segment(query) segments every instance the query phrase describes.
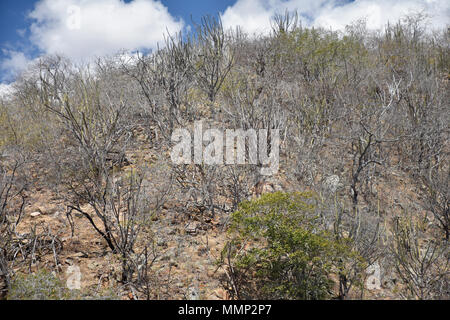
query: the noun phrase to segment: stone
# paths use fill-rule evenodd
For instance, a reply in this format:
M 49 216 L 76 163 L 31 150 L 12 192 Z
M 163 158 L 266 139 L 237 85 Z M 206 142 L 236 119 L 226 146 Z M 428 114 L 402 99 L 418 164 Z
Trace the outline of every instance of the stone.
M 274 192 L 274 188 L 272 184 L 270 184 L 266 183 L 262 185 L 262 190 L 261 194 L 272 193 Z
M 206 270 L 205 266 L 200 263 L 196 263 L 195 266 L 198 272 L 202 274 L 206 271 Z
M 194 235 L 198 233 L 197 232 L 200 226 L 200 223 L 198 222 L 190 222 L 186 224 L 185 229 L 186 233 Z
M 35 217 L 42 215 L 41 214 L 41 212 L 37 211 L 33 212 L 30 214 L 30 216 Z
M 199 293 L 197 288 L 195 287 L 190 287 L 189 289 L 188 287 L 187 298 L 189 300 L 199 300 Z
M 169 266 L 172 267 L 178 268 L 176 267 L 178 267 L 178 263 L 176 261 L 172 260 L 169 262 Z
M 331 175 L 327 177 L 326 177 L 323 183 L 323 188 L 329 192 L 334 193 L 335 193 L 340 185 L 340 180 L 339 176 L 335 175 Z
M 175 248 L 172 248 L 168 250 L 161 258 L 162 261 L 168 261 L 172 260 L 177 257 L 177 254 Z
M 90 270 L 93 270 L 98 268 L 98 263 L 94 262 L 93 262 L 89 264 L 88 267 Z
M 88 258 L 88 254 L 87 254 L 83 252 L 79 252 L 75 254 L 70 257 L 79 258 Z
M 58 211 L 58 207 L 44 207 L 40 209 L 41 213 L 45 214 L 46 215 L 53 215 L 57 213 Z
M 167 241 L 164 239 L 158 239 L 157 244 L 157 245 L 161 247 L 166 248 L 168 247 Z
M 283 191 L 283 187 L 280 183 L 280 181 L 274 178 L 270 178 L 262 180 L 261 180 L 252 188 L 252 192 L 253 196 L 259 197 L 264 194 L 277 192 L 279 191 Z
M 221 289 L 215 289 L 213 293 L 218 299 L 223 300 L 227 300 L 229 299 L 229 295 L 228 294 L 225 290 Z

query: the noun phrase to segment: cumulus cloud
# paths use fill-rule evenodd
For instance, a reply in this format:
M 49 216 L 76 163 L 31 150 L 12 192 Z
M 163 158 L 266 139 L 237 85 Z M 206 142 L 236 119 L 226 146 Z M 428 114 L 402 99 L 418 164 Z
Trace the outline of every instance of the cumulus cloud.
M 10 50 L 3 50 L 3 55 L 7 57 L 3 59 L 0 64 L 0 69 L 2 73 L 0 81 L 8 81 L 15 78 L 19 73 L 26 69 L 30 61 L 23 52 L 21 52 Z
M 432 28 L 443 28 L 449 23 L 450 11 L 450 2 L 445 0 L 379 0 L 375 1 L 367 0 L 358 0 L 345 5 L 332 7 L 328 10 L 322 10 L 314 21 L 314 25 L 318 25 L 328 27 L 335 29 L 342 29 L 348 24 L 362 17 L 367 18 L 367 27 L 371 29 L 376 29 L 382 27 L 388 22 L 396 22 L 406 14 L 423 12 L 429 15 L 429 22 Z
M 450 2 L 446 0 L 359 0 L 352 1 L 334 0 L 318 0 L 314 1 L 306 0 L 238 0 L 233 6 L 228 7 L 222 15 L 223 23 L 227 28 L 239 25 L 248 32 L 253 33 L 267 32 L 270 28 L 270 17 L 277 13 L 283 13 L 287 10 L 292 11 L 297 10 L 304 25 L 311 26 L 321 26 L 329 28 L 342 30 L 347 25 L 360 18 L 367 18 L 367 28 L 373 29 L 382 28 L 388 21 L 395 22 L 405 15 L 411 13 L 415 13 L 423 11 L 429 15 L 431 27 L 442 28 L 449 24 L 450 8 Z
M 163 34 L 167 32 L 174 33 L 180 31 L 184 25 L 183 21 L 177 20 L 171 16 L 166 7 L 158 1 L 152 0 L 134 0 L 128 3 L 118 0 L 40 0 L 29 15 L 32 21 L 30 29 L 32 43 L 45 53 L 61 53 L 71 58 L 80 59 L 96 56 L 115 53 L 122 49 L 133 50 L 154 49 L 163 39 Z
M 13 85 L 4 83 L 0 83 L 0 98 L 7 98 L 8 96 L 9 95 L 13 93 Z
M 241 26 L 246 32 L 253 33 L 265 32 L 271 29 L 269 24 L 270 18 L 274 13 L 275 7 L 265 5 L 265 1 L 255 0 L 239 0 L 232 6 L 227 8 L 225 12 L 221 16 L 225 28 L 230 28 L 236 26 Z

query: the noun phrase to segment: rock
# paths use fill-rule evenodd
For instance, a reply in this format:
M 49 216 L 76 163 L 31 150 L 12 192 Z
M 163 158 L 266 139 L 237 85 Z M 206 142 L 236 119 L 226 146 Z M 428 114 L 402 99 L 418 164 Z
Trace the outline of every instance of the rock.
M 37 211 L 33 212 L 30 214 L 30 216 L 35 217 L 42 215 L 41 214 L 41 212 Z
M 58 211 L 58 207 L 43 207 L 45 208 L 41 208 L 41 210 L 40 210 L 42 214 L 49 215 L 53 215 L 57 213 Z
M 169 266 L 172 267 L 178 268 L 176 267 L 178 267 L 178 263 L 175 261 L 173 260 L 169 262 Z
M 83 252 L 79 252 L 75 254 L 70 257 L 77 258 L 88 258 L 88 254 L 87 254 Z
M 202 274 L 206 271 L 206 270 L 205 266 L 200 263 L 196 263 L 195 266 L 197 270 L 197 272 L 198 272 Z
M 272 191 L 270 192 L 276 192 L 285 190 L 281 184 L 280 180 L 274 177 L 272 177 L 267 179 L 267 182 L 270 186 L 269 190 L 271 189 Z
M 161 247 L 166 248 L 168 247 L 167 241 L 164 239 L 158 239 L 157 244 L 157 245 Z
M 221 289 L 216 289 L 215 291 L 214 289 L 214 294 L 218 299 L 223 300 L 227 300 L 229 299 L 229 295 L 228 294 L 225 290 Z
M 334 193 L 335 193 L 338 188 L 340 185 L 340 180 L 339 176 L 335 175 L 331 175 L 331 176 L 326 177 L 323 183 L 323 188 L 329 192 Z
M 93 262 L 89 264 L 88 267 L 90 270 L 93 270 L 98 268 L 98 263 L 94 262 Z
M 172 248 L 168 250 L 161 258 L 162 261 L 169 261 L 173 259 L 177 256 L 175 248 Z
M 283 187 L 282 186 L 278 180 L 274 178 L 267 178 L 269 179 L 260 180 L 252 189 L 252 193 L 254 196 L 259 197 L 264 194 L 277 192 L 279 191 L 283 191 Z
M 61 213 L 61 211 L 56 211 L 52 217 L 55 218 L 56 218 L 60 217 Z
M 195 287 L 190 287 L 189 289 L 188 287 L 187 298 L 189 300 L 199 300 L 199 293 L 197 288 Z
M 273 193 L 275 189 L 274 188 L 272 184 L 266 183 L 262 185 L 262 190 L 261 194 L 272 193 Z
M 198 222 L 188 222 L 185 228 L 186 233 L 194 235 L 198 233 L 197 232 L 200 226 L 200 223 Z

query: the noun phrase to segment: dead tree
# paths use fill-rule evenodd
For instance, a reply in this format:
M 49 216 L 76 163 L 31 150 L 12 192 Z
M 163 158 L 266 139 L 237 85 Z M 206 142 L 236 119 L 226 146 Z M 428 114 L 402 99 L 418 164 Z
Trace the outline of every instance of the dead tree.
M 215 102 L 216 97 L 232 67 L 234 62 L 234 53 L 227 41 L 226 34 L 223 28 L 221 19 L 210 16 L 206 16 L 202 18 L 200 25 L 196 25 L 196 47 L 198 63 L 198 67 L 196 71 L 196 76 L 199 86 L 206 94 L 211 103 Z

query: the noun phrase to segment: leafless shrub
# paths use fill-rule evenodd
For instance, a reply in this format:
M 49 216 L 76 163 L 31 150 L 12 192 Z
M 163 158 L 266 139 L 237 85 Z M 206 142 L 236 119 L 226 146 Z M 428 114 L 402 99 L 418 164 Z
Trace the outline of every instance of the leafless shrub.
M 196 77 L 199 87 L 207 94 L 208 98 L 211 103 L 215 101 L 216 97 L 233 65 L 235 54 L 229 44 L 222 23 L 221 19 L 210 16 L 206 16 L 202 18 L 200 25 L 196 25 L 196 43 L 197 57 L 199 66 L 196 71 Z
M 271 35 L 251 37 L 238 29 L 226 33 L 219 18 L 204 17 L 192 35 L 167 35 L 165 45 L 150 54 L 123 53 L 113 57 L 102 57 L 92 64 L 77 65 L 59 55 L 42 58 L 17 80 L 14 94 L 0 102 L 0 147 L 19 146 L 32 154 L 34 179 L 45 182 L 68 206 L 68 218 L 75 211 L 85 217 L 121 260 L 122 282 L 138 296 L 148 298 L 157 295 L 151 288 L 161 282 L 151 271 L 156 254 L 148 224 L 149 218 L 159 218 L 167 200 L 190 218 L 210 222 L 220 214 L 219 221 L 226 221 L 241 202 L 263 183 L 259 165 L 171 165 L 167 156 L 173 130 L 207 116 L 209 125 L 237 129 L 279 129 L 281 138 L 279 179 L 283 178 L 294 189 L 310 188 L 321 194 L 322 207 L 319 216 L 323 228 L 331 232 L 338 244 L 351 243 L 351 249 L 369 264 L 384 256 L 386 247 L 394 248 L 398 269 L 408 287 L 407 297 L 439 298 L 445 296 L 445 281 L 435 281 L 446 255 L 440 240 L 412 242 L 413 235 L 424 236 L 410 225 L 397 226 L 393 239 L 386 236 L 390 224 L 386 217 L 397 214 L 397 206 L 390 206 L 391 198 L 381 190 L 400 187 L 405 195 L 414 192 L 411 185 L 399 185 L 411 179 L 419 191 L 408 207 L 422 207 L 435 218 L 433 225 L 441 230 L 427 230 L 426 236 L 439 238 L 441 231 L 448 242 L 448 91 L 450 63 L 448 29 L 428 34 L 423 15 L 410 16 L 395 24 L 388 24 L 382 33 L 368 31 L 365 20 L 356 21 L 343 32 L 302 27 L 297 14 L 288 12 L 273 17 Z M 12 265 L 11 254 L 16 257 L 14 263 L 28 266 L 42 254 L 53 254 L 54 264 L 58 265 L 58 234 L 46 228 L 21 235 L 14 232 L 23 208 L 21 189 L 13 163 L 2 161 L 1 204 L 7 203 L 2 210 L 0 242 L 5 250 L 0 256 L 0 268 L 7 276 Z M 361 279 L 363 263 L 350 259 L 339 273 L 339 298 L 348 298 Z M 430 248 L 425 256 L 418 249 L 413 256 L 405 245 Z M 145 169 L 144 161 L 153 161 L 156 152 L 158 161 Z M 434 266 L 419 274 L 419 266 Z M 22 208 L 14 215 L 13 208 Z M 2 191 L 14 190 L 14 195 Z
M 442 164 L 439 165 L 427 175 L 422 176 L 422 181 L 424 181 L 426 188 L 425 208 L 433 213 L 433 215 L 437 222 L 437 224 L 443 232 L 447 242 L 449 240 L 450 206 L 450 189 L 449 187 L 450 173 L 448 169 L 448 165 Z
M 275 36 L 280 35 L 284 35 L 282 34 L 288 33 L 296 29 L 298 26 L 299 21 L 298 16 L 298 12 L 293 12 L 285 11 L 285 13 L 284 14 L 276 13 L 272 19 L 272 32 L 273 30 Z
M 394 244 L 391 249 L 394 257 L 396 270 L 403 282 L 405 286 L 403 293 L 405 298 L 420 299 L 448 299 L 449 295 L 449 257 L 448 246 L 446 242 L 433 239 L 425 239 L 423 232 L 423 227 L 410 216 L 398 218 L 394 221 L 393 230 Z
M 15 159 L 10 159 L 2 153 L 0 163 L 0 299 L 4 299 L 7 295 L 10 284 L 12 268 L 15 259 L 13 242 L 16 234 L 16 228 L 22 217 L 25 201 L 25 197 L 24 193 L 25 185 L 18 183 L 18 178 L 19 172 L 23 167 L 24 163 L 24 159 L 19 157 Z
M 127 60 L 122 63 L 122 69 L 137 82 L 146 101 L 146 108 L 143 109 L 149 116 L 152 121 L 156 123 L 162 135 L 169 141 L 174 126 L 181 126 L 188 117 L 192 118 L 192 111 L 189 102 L 188 95 L 194 73 L 194 54 L 193 45 L 190 39 L 184 40 L 181 34 L 167 35 L 165 39 L 165 47 L 157 50 L 154 54 L 148 55 L 138 54 L 133 58 Z M 158 95 L 159 89 L 164 94 Z

